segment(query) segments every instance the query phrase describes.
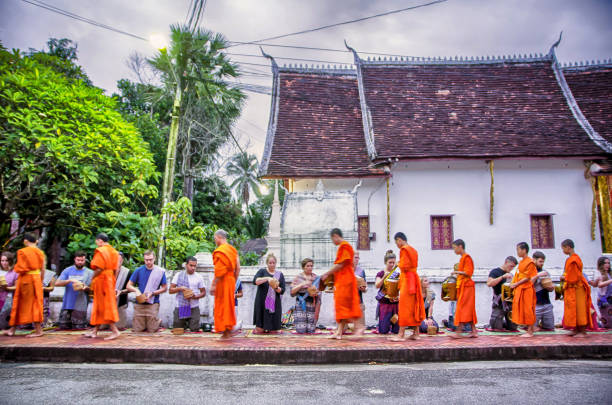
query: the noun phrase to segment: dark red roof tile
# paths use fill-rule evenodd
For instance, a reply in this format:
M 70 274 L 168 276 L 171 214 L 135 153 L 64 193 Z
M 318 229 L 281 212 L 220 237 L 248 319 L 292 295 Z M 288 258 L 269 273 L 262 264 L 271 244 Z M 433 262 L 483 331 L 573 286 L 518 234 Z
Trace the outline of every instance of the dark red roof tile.
M 406 158 L 551 157 L 605 155 L 604 151 L 593 142 L 574 117 L 551 66 L 551 59 L 520 63 L 502 62 L 498 63 L 432 64 L 399 64 L 395 65 L 364 62 L 360 64 L 366 103 L 372 118 L 373 136 L 377 159 L 392 157 Z
M 605 139 L 609 142 L 612 142 L 612 65 L 605 66 L 590 66 L 579 68 L 564 68 L 564 75 L 573 95 L 582 111 L 595 131 L 596 131 Z
M 278 107 L 275 130 L 267 137 L 274 136 L 264 153 L 262 174 L 266 177 L 303 178 L 334 177 L 365 177 L 385 174 L 380 170 L 372 168 L 366 150 L 356 75 L 343 74 L 282 71 L 278 72 Z

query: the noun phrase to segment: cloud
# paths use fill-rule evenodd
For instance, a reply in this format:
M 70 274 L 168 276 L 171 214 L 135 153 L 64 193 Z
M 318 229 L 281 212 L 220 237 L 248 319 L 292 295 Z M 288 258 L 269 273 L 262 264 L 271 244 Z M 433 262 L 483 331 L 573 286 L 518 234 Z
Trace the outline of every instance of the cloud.
M 563 29 L 564 37 L 557 53 L 562 62 L 612 58 L 612 2 L 601 0 L 511 0 L 450 0 L 444 3 L 344 26 L 274 41 L 280 44 L 343 49 L 344 38 L 357 50 L 419 56 L 467 56 L 545 53 Z M 118 79 L 133 76 L 124 63 L 130 53 L 137 51 L 150 56 L 155 51 L 148 43 L 95 27 L 39 8 L 18 0 L 0 1 L 0 39 L 7 48 L 42 48 L 49 37 L 69 38 L 79 43 L 79 60 L 95 84 L 111 93 Z M 208 0 L 203 23 L 206 28 L 223 33 L 229 40 L 248 41 L 288 33 L 419 4 L 426 1 L 380 1 L 356 0 L 338 1 L 316 0 L 307 1 L 293 0 Z M 154 33 L 167 33 L 169 24 L 185 21 L 189 0 L 150 0 L 146 2 L 127 2 L 119 0 L 94 1 L 45 0 L 50 4 L 129 32 L 146 37 Z M 250 140 L 249 149 L 261 157 L 267 124 L 270 102 L 269 96 L 251 93 L 242 118 L 235 126 L 242 143 Z M 305 58 L 342 63 L 352 63 L 351 54 L 266 47 L 267 51 L 277 57 Z M 264 65 L 243 65 L 243 71 L 270 73 L 267 60 L 259 57 L 231 56 L 237 61 Z M 271 86 L 271 76 L 257 77 L 250 75 L 243 78 L 244 82 Z M 254 46 L 231 47 L 231 53 L 258 54 L 259 50 Z M 278 58 L 279 63 L 294 62 Z

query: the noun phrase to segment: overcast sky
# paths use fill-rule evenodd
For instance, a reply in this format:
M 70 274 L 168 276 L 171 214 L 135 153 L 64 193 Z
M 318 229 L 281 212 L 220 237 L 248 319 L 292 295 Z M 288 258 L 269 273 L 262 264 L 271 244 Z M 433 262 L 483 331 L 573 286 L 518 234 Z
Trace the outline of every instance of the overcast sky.
M 279 44 L 342 49 L 344 39 L 358 51 L 424 56 L 472 56 L 529 53 L 546 53 L 561 31 L 565 33 L 557 54 L 562 62 L 610 58 L 612 54 L 612 0 L 450 0 L 440 4 L 313 33 L 272 41 Z M 68 38 L 78 42 L 79 61 L 96 86 L 106 89 L 109 94 L 113 92 L 118 78 L 134 78 L 124 62 L 134 50 L 148 56 L 154 53 L 153 47 L 147 42 L 112 32 L 36 7 L 21 0 L 0 0 L 0 39 L 6 48 L 42 48 L 49 37 Z M 384 0 L 379 1 L 357 0 L 208 0 L 202 25 L 208 29 L 220 32 L 232 41 L 251 41 L 424 3 L 429 0 Z M 189 0 L 152 0 L 140 1 L 106 0 L 43 0 L 48 4 L 146 38 L 157 33 L 167 34 L 169 25 L 185 21 Z M 260 158 L 265 140 L 270 101 L 268 96 L 249 92 L 248 103 L 236 129 L 239 140 Z M 276 57 L 304 58 L 351 64 L 352 58 L 349 53 L 328 52 L 266 47 L 266 51 Z M 271 73 L 265 58 L 233 55 L 235 61 L 266 65 L 242 65 L 242 69 L 249 72 L 242 82 L 271 86 L 271 76 L 252 76 L 252 72 Z M 256 54 L 260 51 L 255 46 L 238 46 L 231 49 L 231 53 Z M 291 61 L 278 59 L 279 64 Z

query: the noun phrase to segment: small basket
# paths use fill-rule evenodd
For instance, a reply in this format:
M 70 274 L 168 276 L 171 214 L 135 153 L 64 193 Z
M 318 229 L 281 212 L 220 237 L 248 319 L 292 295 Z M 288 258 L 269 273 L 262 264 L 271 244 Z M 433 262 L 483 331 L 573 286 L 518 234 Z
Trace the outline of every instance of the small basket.
M 399 318 L 398 314 L 394 314 L 390 319 L 390 322 L 393 324 L 397 324 L 397 323 L 399 319 Z
M 437 335 L 438 329 L 435 325 L 429 325 L 427 328 L 427 334 L 430 335 Z
M 318 288 L 315 286 L 309 286 L 307 290 L 309 295 L 312 297 L 316 297 L 318 294 Z
M 144 304 L 147 300 L 145 295 L 138 289 L 136 289 L 136 302 L 139 304 Z
M 183 295 L 185 299 L 189 299 L 193 297 L 195 295 L 193 291 L 190 289 L 186 289 L 188 290 L 183 291 Z
M 82 282 L 78 281 L 72 281 L 72 289 L 75 291 L 80 291 L 84 290 L 85 286 Z
M 541 279 L 541 283 L 542 287 L 546 289 L 553 288 L 554 286 L 552 279 L 548 277 L 544 277 L 542 278 Z
M 273 278 L 269 282 L 269 286 L 274 289 L 278 288 L 280 284 L 280 283 L 277 279 Z
M 173 328 L 171 331 L 172 334 L 175 335 L 183 335 L 185 331 L 184 328 Z
M 4 287 L 8 285 L 6 278 L 4 275 L 0 275 L 0 286 L 3 286 Z

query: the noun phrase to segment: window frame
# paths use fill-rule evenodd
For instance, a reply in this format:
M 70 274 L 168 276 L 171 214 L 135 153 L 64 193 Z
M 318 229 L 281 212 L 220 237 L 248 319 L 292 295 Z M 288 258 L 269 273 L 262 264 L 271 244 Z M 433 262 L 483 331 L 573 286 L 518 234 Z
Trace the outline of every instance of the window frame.
M 441 251 L 446 250 L 452 250 L 452 243 L 454 239 L 454 227 L 453 220 L 454 214 L 447 214 L 443 215 L 430 215 L 430 240 L 431 250 Z M 448 247 L 434 247 L 434 229 L 433 227 L 434 223 L 434 218 L 448 218 L 450 225 L 450 238 Z
M 530 237 L 531 245 L 531 249 L 538 249 L 542 250 L 547 249 L 555 249 L 555 242 L 554 219 L 554 213 L 535 213 L 533 214 L 529 214 Z M 551 239 L 551 245 L 546 247 L 541 246 L 535 244 L 534 234 L 534 230 L 533 221 L 534 217 L 548 217 L 549 221 L 548 228 L 549 226 L 549 232 L 551 236 L 550 241 Z M 539 234 L 539 228 L 538 230 L 538 236 Z

